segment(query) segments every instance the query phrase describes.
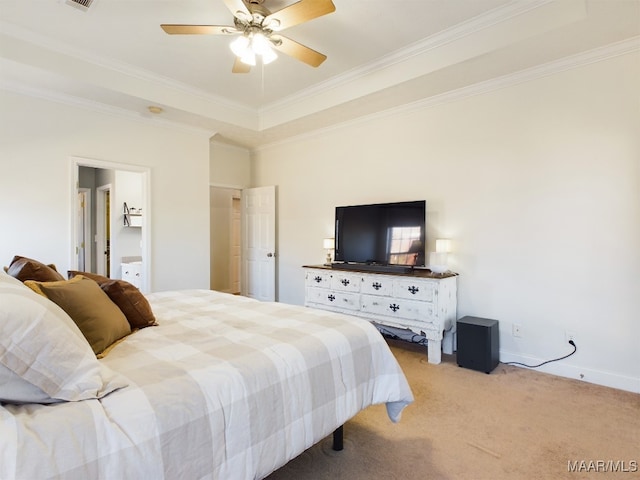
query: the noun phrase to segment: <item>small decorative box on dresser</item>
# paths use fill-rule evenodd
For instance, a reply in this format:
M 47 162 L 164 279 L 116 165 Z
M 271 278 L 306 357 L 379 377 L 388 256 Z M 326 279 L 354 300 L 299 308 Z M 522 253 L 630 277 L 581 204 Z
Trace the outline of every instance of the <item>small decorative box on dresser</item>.
M 441 351 L 451 355 L 455 348 L 455 340 L 457 301 L 456 274 L 437 275 L 425 270 L 415 270 L 410 273 L 380 273 L 368 271 L 348 270 L 341 270 L 327 266 L 305 266 L 305 306 L 345 313 L 364 317 L 378 324 L 410 330 L 416 334 L 425 336 L 428 341 L 428 362 L 437 364 L 441 362 Z

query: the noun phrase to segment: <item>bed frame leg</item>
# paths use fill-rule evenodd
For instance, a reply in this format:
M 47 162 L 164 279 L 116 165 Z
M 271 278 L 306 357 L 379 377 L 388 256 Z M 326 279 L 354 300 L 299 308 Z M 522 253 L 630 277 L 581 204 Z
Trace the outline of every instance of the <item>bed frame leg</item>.
M 333 442 L 332 449 L 335 451 L 342 451 L 343 449 L 343 426 L 338 427 L 333 433 Z

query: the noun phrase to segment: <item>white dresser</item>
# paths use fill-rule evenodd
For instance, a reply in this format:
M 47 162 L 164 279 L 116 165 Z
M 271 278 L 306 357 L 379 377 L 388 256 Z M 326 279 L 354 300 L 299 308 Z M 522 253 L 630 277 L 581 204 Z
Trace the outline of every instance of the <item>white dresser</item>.
M 428 359 L 430 363 L 441 363 L 441 350 L 450 355 L 455 350 L 455 339 L 457 300 L 457 278 L 455 274 L 436 275 L 426 270 L 417 270 L 410 274 L 380 273 L 366 271 L 340 270 L 322 266 L 305 266 L 305 306 L 361 316 L 380 324 L 410 330 L 415 333 L 426 337 L 428 341 Z

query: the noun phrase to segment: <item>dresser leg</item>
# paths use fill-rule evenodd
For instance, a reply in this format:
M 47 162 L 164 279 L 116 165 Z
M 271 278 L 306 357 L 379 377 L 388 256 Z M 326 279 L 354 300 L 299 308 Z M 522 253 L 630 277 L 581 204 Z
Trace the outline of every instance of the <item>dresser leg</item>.
M 455 332 L 450 330 L 444 332 L 442 343 L 442 349 L 445 354 L 453 354 L 455 347 Z
M 443 342 L 429 339 L 428 342 L 428 362 L 430 363 L 437 364 L 441 363 L 441 353 L 442 343 Z

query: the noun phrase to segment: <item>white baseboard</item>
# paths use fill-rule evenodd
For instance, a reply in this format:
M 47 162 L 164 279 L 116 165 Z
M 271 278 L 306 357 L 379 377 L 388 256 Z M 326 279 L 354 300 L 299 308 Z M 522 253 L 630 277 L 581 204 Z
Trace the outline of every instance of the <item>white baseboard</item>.
M 632 392 L 635 393 L 640 393 L 640 377 L 626 376 L 611 372 L 571 365 L 559 361 L 549 363 L 534 369 L 534 370 L 604 386 Z M 500 363 L 517 362 L 529 365 L 536 365 L 541 363 L 546 360 L 533 357 L 516 354 L 501 350 L 500 353 Z

